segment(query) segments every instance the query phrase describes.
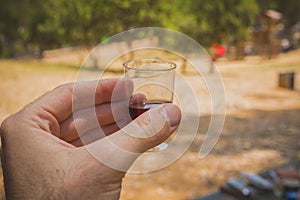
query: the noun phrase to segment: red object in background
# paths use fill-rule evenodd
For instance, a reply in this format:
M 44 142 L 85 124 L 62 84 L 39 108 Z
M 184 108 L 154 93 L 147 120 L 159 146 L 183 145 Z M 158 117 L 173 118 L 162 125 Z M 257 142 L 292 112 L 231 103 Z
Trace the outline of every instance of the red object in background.
M 220 45 L 214 45 L 211 47 L 213 51 L 213 55 L 212 58 L 214 62 L 216 59 L 221 57 L 225 55 L 226 51 L 226 48 Z

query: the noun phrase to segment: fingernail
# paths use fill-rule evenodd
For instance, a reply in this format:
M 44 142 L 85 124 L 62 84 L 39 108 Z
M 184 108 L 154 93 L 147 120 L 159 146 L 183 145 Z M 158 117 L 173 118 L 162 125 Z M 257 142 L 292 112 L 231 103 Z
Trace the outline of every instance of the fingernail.
M 165 117 L 166 120 L 170 126 L 171 127 L 175 126 L 176 125 L 180 122 L 181 114 L 181 113 L 179 109 L 176 105 L 172 104 L 165 104 L 161 107 L 163 108 L 160 110 L 161 115 Z
M 168 115 L 167 110 L 166 110 L 164 105 L 163 105 L 161 110 L 160 111 L 161 115 L 164 116 L 165 119 L 171 128 L 171 121 Z

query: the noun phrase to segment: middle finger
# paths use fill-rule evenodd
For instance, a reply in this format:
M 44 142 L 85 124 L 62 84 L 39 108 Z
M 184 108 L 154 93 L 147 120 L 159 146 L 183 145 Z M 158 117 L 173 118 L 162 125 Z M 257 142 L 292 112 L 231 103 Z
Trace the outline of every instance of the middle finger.
M 69 142 L 81 136 L 86 132 L 95 128 L 99 126 L 103 126 L 114 123 L 122 119 L 130 119 L 128 108 L 128 101 L 118 101 L 120 102 L 107 103 L 95 106 L 95 107 L 84 108 L 73 113 L 73 115 L 61 123 L 60 135 L 61 139 L 65 140 L 65 141 Z

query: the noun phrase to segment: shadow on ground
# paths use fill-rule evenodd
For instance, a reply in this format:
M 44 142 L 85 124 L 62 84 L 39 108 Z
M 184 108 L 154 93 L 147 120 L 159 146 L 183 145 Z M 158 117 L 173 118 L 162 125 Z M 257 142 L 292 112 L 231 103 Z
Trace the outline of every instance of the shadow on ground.
M 226 115 L 226 119 L 222 133 L 218 141 L 211 154 L 220 155 L 230 155 L 253 149 L 270 149 L 279 151 L 282 156 L 291 159 L 297 156 L 300 150 L 299 142 L 300 140 L 300 109 L 288 109 L 284 110 L 274 110 L 270 111 L 260 110 L 246 110 L 233 114 Z M 190 148 L 192 152 L 198 152 L 209 124 L 211 116 L 201 116 L 200 121 L 198 134 Z

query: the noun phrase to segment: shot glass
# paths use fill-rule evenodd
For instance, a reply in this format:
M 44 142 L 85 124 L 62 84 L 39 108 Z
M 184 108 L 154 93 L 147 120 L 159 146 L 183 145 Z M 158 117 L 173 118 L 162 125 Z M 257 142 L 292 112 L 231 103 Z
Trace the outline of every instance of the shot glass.
M 173 102 L 174 91 L 175 71 L 176 65 L 174 62 L 166 60 L 154 58 L 142 58 L 140 59 L 130 60 L 122 64 L 125 69 L 125 76 L 133 81 L 134 85 L 134 90 L 132 98 L 129 101 L 129 112 L 132 119 L 134 119 L 145 112 L 154 107 L 161 104 Z M 159 145 L 149 150 L 150 151 L 160 151 L 167 148 L 168 144 L 164 142 Z

